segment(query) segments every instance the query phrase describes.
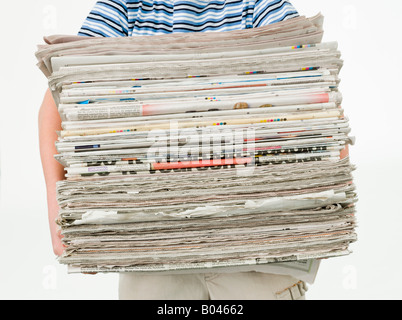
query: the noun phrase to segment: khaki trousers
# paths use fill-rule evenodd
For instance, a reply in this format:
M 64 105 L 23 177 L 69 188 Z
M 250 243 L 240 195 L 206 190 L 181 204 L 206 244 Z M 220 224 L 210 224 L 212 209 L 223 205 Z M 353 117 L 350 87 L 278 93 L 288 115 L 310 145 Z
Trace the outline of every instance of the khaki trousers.
M 243 272 L 241 273 L 216 273 L 173 275 L 143 275 L 132 273 L 124 273 L 120 274 L 119 285 L 119 299 L 122 300 L 305 300 L 305 294 L 307 288 L 305 283 L 289 276 L 277 275 L 255 272 Z

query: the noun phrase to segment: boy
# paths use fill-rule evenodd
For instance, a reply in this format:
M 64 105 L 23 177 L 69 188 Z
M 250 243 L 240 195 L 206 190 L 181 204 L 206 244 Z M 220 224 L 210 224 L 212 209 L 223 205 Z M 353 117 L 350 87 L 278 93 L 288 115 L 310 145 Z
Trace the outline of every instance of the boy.
M 163 0 L 159 1 L 147 0 L 103 0 L 96 3 L 79 32 L 79 36 L 104 37 L 139 36 L 161 34 L 176 32 L 217 32 L 259 27 L 296 17 L 298 13 L 288 1 L 278 0 Z M 147 276 L 130 273 L 120 275 L 119 295 L 120 299 L 226 299 L 304 299 L 305 286 L 303 282 L 288 276 L 277 275 L 261 272 L 244 272 L 242 273 L 217 273 L 178 275 Z M 56 182 L 64 178 L 64 169 L 52 156 L 57 153 L 54 143 L 57 139 L 56 131 L 61 130 L 61 121 L 54 100 L 48 90 L 39 113 L 39 126 L 41 157 L 46 182 L 49 220 L 54 253 L 59 256 L 63 253 L 63 247 L 58 229 L 54 221 L 57 217 L 58 209 L 56 198 Z

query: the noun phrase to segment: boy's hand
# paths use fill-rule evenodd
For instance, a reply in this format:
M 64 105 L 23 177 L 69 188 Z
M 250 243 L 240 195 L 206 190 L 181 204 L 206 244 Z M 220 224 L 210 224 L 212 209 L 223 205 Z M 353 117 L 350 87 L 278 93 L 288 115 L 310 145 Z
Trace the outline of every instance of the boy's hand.
M 53 249 L 54 254 L 59 257 L 62 255 L 66 247 L 63 243 L 62 241 L 63 235 L 62 237 L 60 229 L 59 227 L 54 220 L 56 216 L 57 218 L 59 208 L 56 202 L 52 204 L 51 202 L 53 201 L 48 201 L 48 205 L 49 217 L 49 221 L 51 236 L 51 238 Z

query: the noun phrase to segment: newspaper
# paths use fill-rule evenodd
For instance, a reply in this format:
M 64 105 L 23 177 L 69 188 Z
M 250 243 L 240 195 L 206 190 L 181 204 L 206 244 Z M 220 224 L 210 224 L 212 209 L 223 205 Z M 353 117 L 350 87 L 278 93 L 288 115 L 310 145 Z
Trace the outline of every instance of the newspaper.
M 321 43 L 323 32 L 323 17 L 318 15 L 312 18 L 300 17 L 262 28 L 218 33 L 175 34 L 150 37 L 115 38 L 89 38 L 70 36 L 54 36 L 46 38 L 46 45 L 40 45 L 36 54 L 39 67 L 47 77 L 62 120 L 55 157 L 65 168 L 65 180 L 57 183 L 57 198 L 60 209 L 58 220 L 66 249 L 59 262 L 69 266 L 69 272 L 117 272 L 168 273 L 256 271 L 289 275 L 313 283 L 321 259 L 350 254 L 350 244 L 357 240 L 355 219 L 357 195 L 353 181 L 354 166 L 347 155 L 348 146 L 354 144 L 338 85 L 343 62 L 336 42 Z

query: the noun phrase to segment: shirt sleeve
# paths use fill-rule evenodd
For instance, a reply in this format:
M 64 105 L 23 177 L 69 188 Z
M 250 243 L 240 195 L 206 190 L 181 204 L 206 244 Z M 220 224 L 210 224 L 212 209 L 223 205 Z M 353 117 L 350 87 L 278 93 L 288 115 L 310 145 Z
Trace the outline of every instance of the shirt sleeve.
M 255 28 L 260 27 L 274 23 L 282 21 L 299 16 L 297 11 L 289 1 L 281 0 L 256 0 L 254 9 L 253 18 L 253 27 Z
M 84 22 L 78 34 L 79 36 L 100 37 L 121 37 L 128 36 L 129 32 L 128 15 L 126 0 L 103 0 L 97 2 L 92 10 Z

